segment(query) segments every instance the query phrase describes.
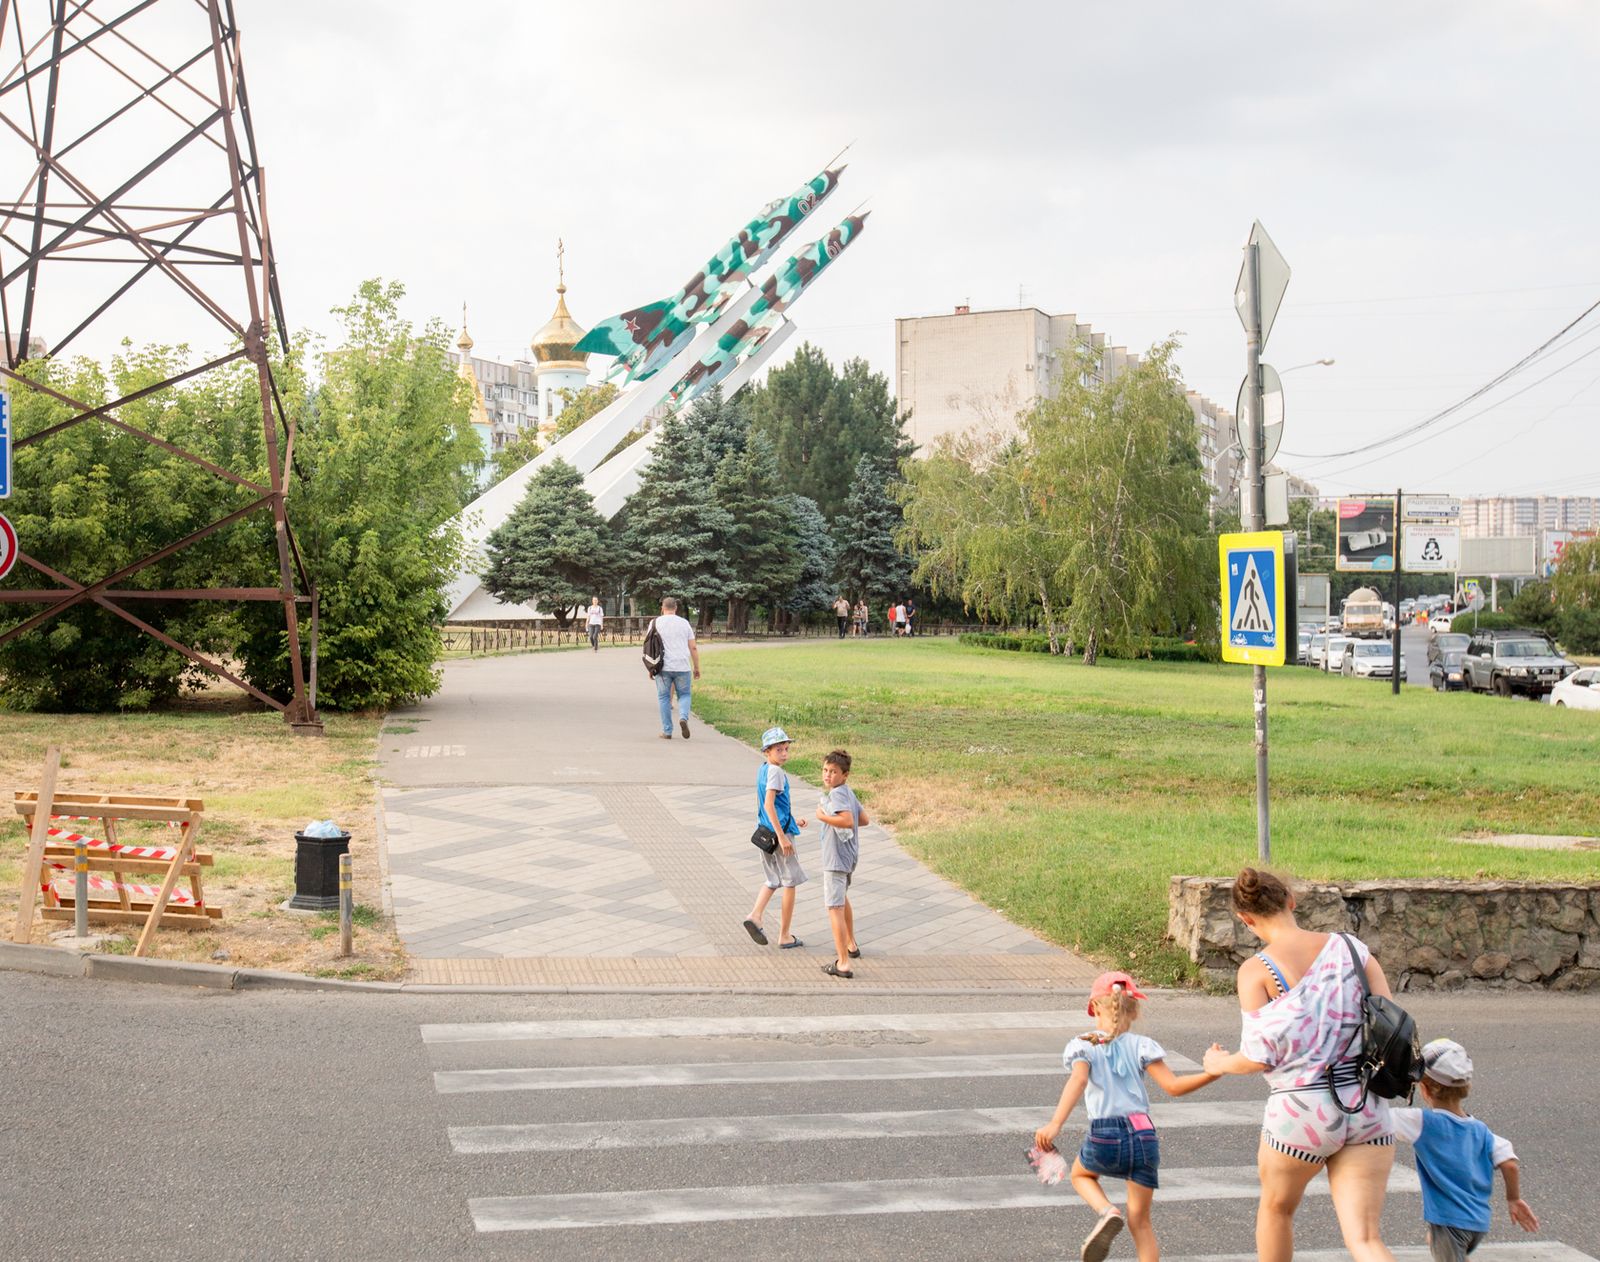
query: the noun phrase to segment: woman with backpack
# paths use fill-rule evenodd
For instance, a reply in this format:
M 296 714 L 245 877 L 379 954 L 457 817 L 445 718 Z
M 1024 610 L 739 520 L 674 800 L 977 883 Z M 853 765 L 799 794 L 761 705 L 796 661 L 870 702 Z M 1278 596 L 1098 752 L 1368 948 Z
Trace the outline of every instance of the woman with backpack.
M 1236 984 L 1244 1021 L 1239 1052 L 1230 1053 L 1215 1044 L 1204 1056 L 1204 1071 L 1214 1074 L 1266 1074 L 1271 1087 L 1258 1152 L 1261 1193 L 1255 1224 L 1259 1262 L 1285 1262 L 1293 1256 L 1293 1218 L 1308 1185 L 1324 1167 L 1345 1245 L 1357 1262 L 1393 1262 L 1378 1233 L 1396 1141 L 1387 1099 L 1367 1090 L 1360 1073 L 1367 994 L 1393 999 L 1382 968 L 1363 943 L 1348 935 L 1309 932 L 1296 923 L 1294 896 L 1281 879 L 1246 867 L 1233 884 L 1232 907 L 1236 917 L 1264 943 L 1264 949 L 1239 967 Z

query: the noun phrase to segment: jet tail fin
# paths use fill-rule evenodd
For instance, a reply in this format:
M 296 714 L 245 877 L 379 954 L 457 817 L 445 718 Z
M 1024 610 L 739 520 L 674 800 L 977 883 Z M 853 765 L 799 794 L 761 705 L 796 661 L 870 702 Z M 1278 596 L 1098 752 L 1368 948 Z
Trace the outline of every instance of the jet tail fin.
M 671 303 L 663 300 L 621 313 L 596 323 L 578 343 L 575 350 L 586 353 L 604 353 L 624 358 L 645 344 L 671 308 Z

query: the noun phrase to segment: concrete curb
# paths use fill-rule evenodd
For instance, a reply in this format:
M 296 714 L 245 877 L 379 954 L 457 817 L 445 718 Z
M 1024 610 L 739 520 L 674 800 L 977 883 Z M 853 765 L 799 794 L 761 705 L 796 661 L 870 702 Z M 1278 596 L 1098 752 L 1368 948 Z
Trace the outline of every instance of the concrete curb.
M 841 985 L 834 989 L 770 986 L 642 986 L 585 984 L 505 986 L 368 981 L 322 978 L 287 972 L 115 955 L 69 953 L 52 947 L 0 942 L 0 969 L 48 976 L 163 985 L 223 991 L 320 991 L 418 995 L 576 995 L 833 997 L 850 996 L 913 998 L 1031 997 L 1035 999 L 1087 995 L 1087 987 L 964 987 L 932 988 Z

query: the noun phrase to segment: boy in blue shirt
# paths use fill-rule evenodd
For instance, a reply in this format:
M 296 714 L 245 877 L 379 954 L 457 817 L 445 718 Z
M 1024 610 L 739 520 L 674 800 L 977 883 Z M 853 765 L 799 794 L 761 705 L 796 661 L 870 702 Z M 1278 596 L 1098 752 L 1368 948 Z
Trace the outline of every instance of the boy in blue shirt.
M 1509 1217 L 1526 1231 L 1537 1231 L 1538 1220 L 1520 1194 L 1520 1167 L 1510 1143 L 1489 1130 L 1485 1124 L 1467 1114 L 1462 1104 L 1470 1090 L 1473 1067 L 1464 1047 L 1450 1039 L 1434 1039 L 1423 1048 L 1425 1072 L 1420 1086 L 1427 1109 L 1391 1108 L 1396 1138 L 1414 1144 L 1417 1171 L 1422 1185 L 1423 1215 L 1434 1262 L 1464 1262 L 1489 1231 L 1494 1170 L 1499 1169 L 1504 1180 Z

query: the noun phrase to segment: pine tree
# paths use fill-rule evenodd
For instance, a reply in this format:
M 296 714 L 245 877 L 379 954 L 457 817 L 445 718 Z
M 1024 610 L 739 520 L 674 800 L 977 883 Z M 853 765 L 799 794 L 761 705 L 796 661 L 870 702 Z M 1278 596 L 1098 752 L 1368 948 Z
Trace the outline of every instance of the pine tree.
M 523 498 L 511 515 L 486 540 L 489 563 L 483 577 L 485 589 L 506 603 L 532 602 L 542 611 L 552 614 L 561 628 L 567 625 L 574 607 L 601 588 L 612 570 L 611 537 L 607 524 L 596 513 L 579 470 L 559 458 L 535 473 Z
M 799 573 L 781 604 L 786 613 L 801 615 L 827 608 L 838 595 L 838 587 L 834 577 L 839 552 L 824 517 L 815 502 L 803 496 L 791 494 L 784 497 L 792 517 L 792 549 L 799 560 Z
M 832 525 L 839 552 L 837 573 L 851 600 L 864 597 L 870 602 L 905 596 L 910 580 L 910 562 L 896 546 L 896 534 L 902 522 L 901 510 L 890 489 L 894 466 L 887 460 L 864 455 L 858 459 L 841 512 Z
M 642 473 L 640 485 L 624 506 L 621 567 L 635 593 L 649 604 L 669 594 L 693 605 L 724 597 L 727 560 L 718 540 L 726 537 L 731 520 L 716 500 L 704 442 L 696 427 L 678 416 L 667 417 L 651 456 Z
M 776 459 L 764 436 L 752 435 L 743 450 L 731 450 L 721 459 L 714 481 L 715 498 L 728 517 L 721 550 L 731 560 L 723 591 L 728 603 L 728 627 L 735 632 L 747 630 L 751 603 L 779 603 L 792 589 L 801 571 L 802 558 L 794 547 L 795 520 L 783 488 Z

